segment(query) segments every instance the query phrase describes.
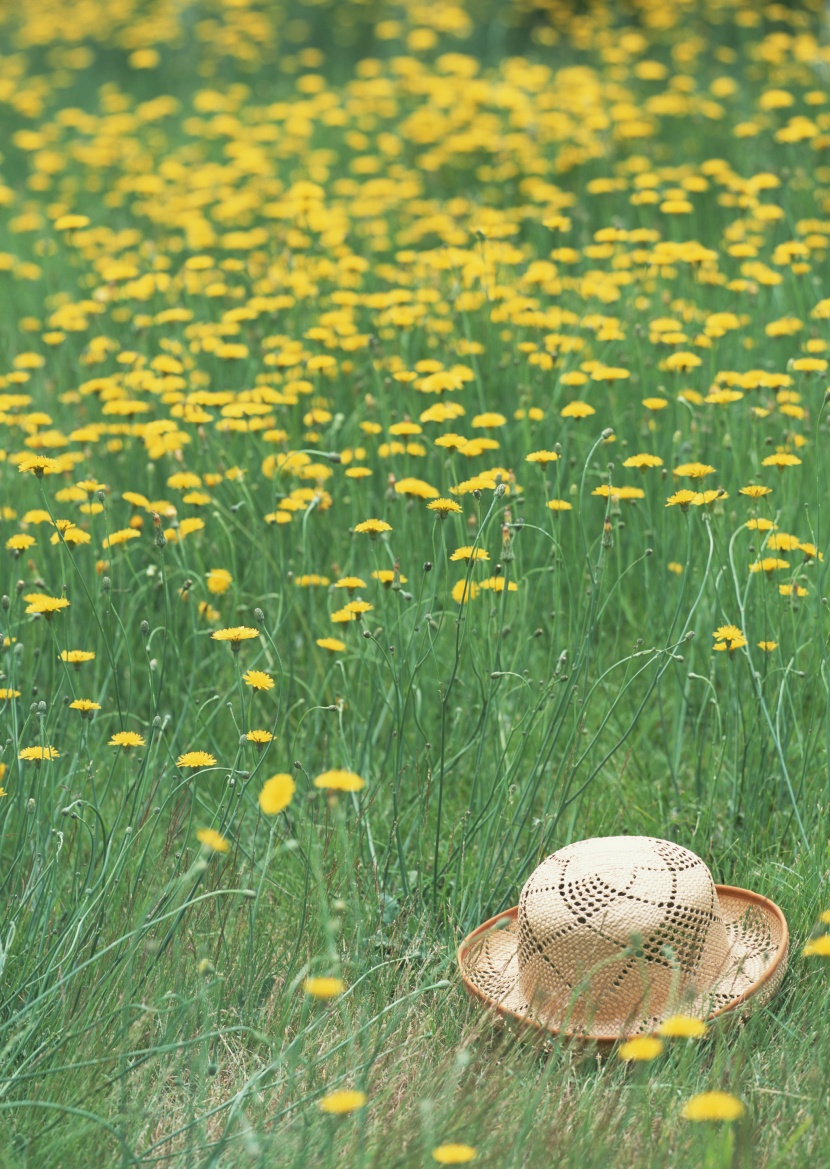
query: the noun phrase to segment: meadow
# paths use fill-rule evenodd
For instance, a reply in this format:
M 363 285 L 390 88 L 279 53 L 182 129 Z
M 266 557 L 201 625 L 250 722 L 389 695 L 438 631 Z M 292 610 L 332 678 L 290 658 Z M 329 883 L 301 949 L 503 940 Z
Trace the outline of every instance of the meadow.
M 830 674 L 828 655 L 830 52 L 820 3 L 758 5 L 750 0 L 315 2 L 264 0 L 32 0 L 0 7 L 0 1098 L 2 1168 L 320 1166 L 395 1169 L 468 1162 L 495 1167 L 780 1167 L 830 1164 L 829 940 Z M 580 838 L 621 833 L 669 838 L 701 855 L 717 882 L 756 890 L 782 906 L 791 930 L 790 971 L 772 1003 L 697 1039 L 669 1038 L 634 1059 L 501 1028 L 461 987 L 455 948 L 479 923 L 510 906 L 543 857 Z M 686 1116 L 690 1100 L 719 1091 L 731 1120 Z

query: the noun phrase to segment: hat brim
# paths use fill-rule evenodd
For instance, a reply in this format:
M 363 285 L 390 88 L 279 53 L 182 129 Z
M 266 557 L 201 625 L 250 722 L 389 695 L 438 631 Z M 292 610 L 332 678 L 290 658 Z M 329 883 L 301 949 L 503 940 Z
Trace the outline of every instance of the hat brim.
M 571 1026 L 572 1004 L 566 1001 L 557 1003 L 545 1002 L 543 1011 L 529 999 L 527 988 L 520 983 L 518 959 L 518 905 L 484 922 L 463 941 L 456 954 L 466 991 L 503 1017 L 527 1027 L 569 1039 L 607 1044 L 655 1029 L 631 1025 L 631 1019 L 602 1018 L 601 1008 L 595 1012 L 589 1030 Z M 766 897 L 738 887 L 717 885 L 716 890 L 729 942 L 729 961 L 712 993 L 701 996 L 699 1014 L 707 1020 L 760 1005 L 771 999 L 787 971 L 789 937 L 787 922 L 780 908 Z

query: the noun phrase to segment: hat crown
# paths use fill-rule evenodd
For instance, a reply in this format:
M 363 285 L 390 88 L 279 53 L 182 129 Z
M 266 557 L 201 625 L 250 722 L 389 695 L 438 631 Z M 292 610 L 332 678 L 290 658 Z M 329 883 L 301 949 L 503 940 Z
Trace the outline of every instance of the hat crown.
M 569 1002 L 572 1022 L 578 1027 L 589 1026 L 597 1010 L 626 1018 L 639 1027 L 699 998 L 702 992 L 716 985 L 729 961 L 729 942 L 712 876 L 702 859 L 677 844 L 652 838 L 623 836 L 591 839 L 571 844 L 549 856 L 532 874 L 522 890 L 518 910 L 518 962 L 520 978 L 538 1010 L 543 1011 L 546 998 L 561 1011 L 562 1002 Z

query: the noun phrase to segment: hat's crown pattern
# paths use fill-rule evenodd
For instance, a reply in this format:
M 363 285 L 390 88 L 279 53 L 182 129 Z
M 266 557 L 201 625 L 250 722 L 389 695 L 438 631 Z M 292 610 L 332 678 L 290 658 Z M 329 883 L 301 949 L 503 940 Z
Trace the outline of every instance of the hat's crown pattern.
M 704 860 L 677 844 L 653 838 L 624 836 L 582 840 L 553 853 L 533 872 L 523 888 L 518 907 L 482 926 L 464 944 L 458 956 L 468 989 L 507 1014 L 556 1032 L 612 1040 L 623 1035 L 653 1032 L 667 1016 L 682 1012 L 702 1019 L 736 1005 L 749 995 L 764 1002 L 778 986 L 787 966 L 787 926 L 780 909 L 748 891 L 720 886 L 720 896 Z
M 679 1009 L 717 981 L 728 964 L 729 945 L 712 876 L 702 859 L 681 846 L 651 838 L 615 837 L 573 844 L 548 857 L 533 873 L 522 890 L 518 912 L 518 961 L 521 980 L 543 1012 L 545 998 L 573 1003 L 573 1024 L 589 1026 L 591 1013 L 599 1007 L 619 1018 L 629 1012 L 661 1017 L 674 1002 Z

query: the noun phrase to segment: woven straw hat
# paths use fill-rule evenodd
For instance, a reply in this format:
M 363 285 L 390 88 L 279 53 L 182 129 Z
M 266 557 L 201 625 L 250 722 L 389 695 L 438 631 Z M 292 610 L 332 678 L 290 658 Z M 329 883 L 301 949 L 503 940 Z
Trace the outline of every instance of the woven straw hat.
M 766 898 L 738 887 L 716 886 L 706 865 L 697 855 L 676 844 L 650 837 L 594 838 L 572 844 L 549 856 L 531 875 L 521 893 L 519 905 L 482 924 L 459 947 L 458 960 L 466 989 L 501 1015 L 563 1036 L 604 1042 L 655 1031 L 665 1019 L 678 1013 L 704 1019 L 767 1001 L 779 985 L 787 966 L 788 926 L 780 909 Z

